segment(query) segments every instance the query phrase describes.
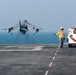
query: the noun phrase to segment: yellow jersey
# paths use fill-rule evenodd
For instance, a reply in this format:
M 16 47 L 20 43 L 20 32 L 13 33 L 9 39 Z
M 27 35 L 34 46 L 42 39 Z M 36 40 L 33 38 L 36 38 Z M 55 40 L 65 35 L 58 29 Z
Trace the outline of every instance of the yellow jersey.
M 65 38 L 65 34 L 64 31 L 59 31 L 56 35 L 60 37 L 58 38 Z

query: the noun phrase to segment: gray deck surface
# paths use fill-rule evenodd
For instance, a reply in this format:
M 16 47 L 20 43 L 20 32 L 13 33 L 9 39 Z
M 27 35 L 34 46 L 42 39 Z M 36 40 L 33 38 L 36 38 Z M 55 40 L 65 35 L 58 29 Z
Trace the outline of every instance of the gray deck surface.
M 66 46 L 65 44 L 63 48 L 59 48 L 58 45 L 0 45 L 0 75 L 76 75 L 76 47 L 68 48 L 67 44 Z

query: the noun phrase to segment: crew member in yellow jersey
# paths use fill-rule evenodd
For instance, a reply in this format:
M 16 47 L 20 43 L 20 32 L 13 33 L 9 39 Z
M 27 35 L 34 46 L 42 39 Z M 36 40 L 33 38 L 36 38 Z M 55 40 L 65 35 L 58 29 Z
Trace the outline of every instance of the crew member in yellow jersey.
M 53 34 L 59 36 L 60 44 L 60 46 L 62 49 L 65 38 L 65 34 L 64 29 L 65 28 L 61 27 L 59 32 L 55 34 Z

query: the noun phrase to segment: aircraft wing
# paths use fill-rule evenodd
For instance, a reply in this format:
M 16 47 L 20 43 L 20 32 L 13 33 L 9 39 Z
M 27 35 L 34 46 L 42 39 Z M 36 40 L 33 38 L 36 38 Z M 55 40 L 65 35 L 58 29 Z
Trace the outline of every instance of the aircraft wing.
M 8 32 L 9 33 L 13 31 L 14 30 L 19 27 L 17 23 L 15 26 L 12 26 L 7 28 L 1 29 L 3 30 L 7 30 Z
M 43 30 L 43 29 L 32 24 L 31 24 L 26 20 L 22 22 L 22 25 L 27 25 L 29 30 L 35 30 L 36 29 Z

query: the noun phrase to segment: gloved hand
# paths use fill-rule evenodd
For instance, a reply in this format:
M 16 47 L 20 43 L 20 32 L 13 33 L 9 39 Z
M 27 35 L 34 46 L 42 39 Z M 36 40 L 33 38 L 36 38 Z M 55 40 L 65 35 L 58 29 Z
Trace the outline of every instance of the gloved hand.
M 56 35 L 55 32 L 54 35 Z

